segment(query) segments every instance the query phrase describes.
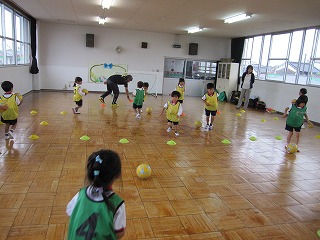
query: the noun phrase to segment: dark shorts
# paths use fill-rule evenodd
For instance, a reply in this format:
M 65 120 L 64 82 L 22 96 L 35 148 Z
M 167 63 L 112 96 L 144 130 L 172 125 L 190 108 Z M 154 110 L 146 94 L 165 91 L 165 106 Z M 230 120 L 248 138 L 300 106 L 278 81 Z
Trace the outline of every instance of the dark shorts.
M 178 125 L 180 123 L 178 122 L 174 122 L 167 119 L 168 122 L 173 123 L 173 125 Z
M 179 101 L 182 105 L 183 101 L 184 100 L 178 100 L 178 103 Z
M 293 132 L 294 129 L 296 132 L 300 132 L 301 130 L 301 126 L 299 127 L 295 127 L 289 126 L 287 123 L 285 129 L 288 131 Z
M 80 107 L 83 105 L 83 100 L 78 100 L 80 101 L 75 101 L 76 105 Z
M 142 105 L 137 105 L 133 103 L 133 108 L 136 109 L 138 108 L 139 109 L 143 108 L 142 107 Z
M 17 123 L 17 119 L 11 120 L 4 120 L 1 116 L 1 122 L 6 123 L 4 124 L 15 125 Z
M 210 113 L 212 116 L 216 116 L 217 110 L 213 111 L 212 111 L 205 109 L 205 114 L 206 116 L 210 116 Z

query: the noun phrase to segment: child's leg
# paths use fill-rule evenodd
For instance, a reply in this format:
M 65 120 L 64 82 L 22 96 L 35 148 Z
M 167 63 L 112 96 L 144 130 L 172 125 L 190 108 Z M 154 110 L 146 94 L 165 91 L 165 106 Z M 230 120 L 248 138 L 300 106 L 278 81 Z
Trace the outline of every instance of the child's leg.
M 208 126 L 210 122 L 210 115 L 208 116 L 206 116 L 206 122 Z
M 291 140 L 293 133 L 293 131 L 289 131 L 287 138 L 287 144 L 289 144 Z
M 298 145 L 299 144 L 300 132 L 296 132 L 296 144 Z
M 5 128 L 5 133 L 8 133 L 10 128 L 10 124 L 6 123 Z
M 75 107 L 75 109 L 78 113 L 78 110 L 83 106 L 79 106 Z

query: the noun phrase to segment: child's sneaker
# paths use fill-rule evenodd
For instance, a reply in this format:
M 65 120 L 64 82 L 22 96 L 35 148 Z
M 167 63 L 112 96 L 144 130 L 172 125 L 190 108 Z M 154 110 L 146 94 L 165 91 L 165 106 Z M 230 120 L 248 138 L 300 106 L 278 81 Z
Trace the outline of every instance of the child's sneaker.
M 170 127 L 168 127 L 167 132 L 171 132 L 172 128 Z
M 10 138 L 10 137 L 8 133 L 5 133 L 5 140 L 11 139 Z
M 179 136 L 179 134 L 176 130 L 175 135 L 175 136 Z
M 209 129 L 209 125 L 208 123 L 205 127 L 205 129 Z
M 14 135 L 12 130 L 11 129 L 8 133 L 10 139 L 14 139 Z
M 118 107 L 120 105 L 116 104 L 111 104 L 111 107 Z
M 99 101 L 104 104 L 105 103 L 103 98 L 101 97 L 99 97 Z
M 209 130 L 212 130 L 213 128 L 213 126 L 211 124 L 209 127 Z
M 137 120 L 138 119 L 142 118 L 141 117 L 141 116 L 138 112 L 136 115 Z

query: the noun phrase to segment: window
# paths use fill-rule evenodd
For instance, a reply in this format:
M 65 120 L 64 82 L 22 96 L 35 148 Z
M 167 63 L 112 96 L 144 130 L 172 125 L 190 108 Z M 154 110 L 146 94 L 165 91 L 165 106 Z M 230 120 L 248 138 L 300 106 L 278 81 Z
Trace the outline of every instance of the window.
M 31 45 L 30 36 L 30 21 L 26 18 L 19 14 L 14 10 L 2 4 L 0 4 L 0 60 L 0 65 L 14 65 L 29 64 L 30 62 Z
M 241 65 L 242 72 L 245 71 L 247 65 L 251 64 L 254 68 L 254 73 L 259 80 L 264 80 L 279 81 L 293 84 L 310 85 L 308 84 L 320 86 L 320 29 L 312 28 L 314 29 L 297 30 L 279 34 L 271 34 L 247 38 L 245 41 Z

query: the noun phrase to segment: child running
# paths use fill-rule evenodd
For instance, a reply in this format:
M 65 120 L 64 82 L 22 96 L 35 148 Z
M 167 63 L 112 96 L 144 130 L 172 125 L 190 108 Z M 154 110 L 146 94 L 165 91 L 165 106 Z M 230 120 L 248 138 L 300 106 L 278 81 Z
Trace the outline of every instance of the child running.
M 178 100 L 180 96 L 180 93 L 177 91 L 173 91 L 171 94 L 172 100 L 165 103 L 163 110 L 162 108 L 161 116 L 163 113 L 165 109 L 166 113 L 166 117 L 168 122 L 168 127 L 167 132 L 171 132 L 172 128 L 174 128 L 175 134 L 175 136 L 179 136 L 178 130 L 178 126 L 181 114 L 183 113 L 182 105 Z
M 133 109 L 135 110 L 136 114 L 136 118 L 140 119 L 141 117 L 141 111 L 144 99 L 145 94 L 143 88 L 143 83 L 142 81 L 138 81 L 137 83 L 137 87 L 132 94 L 134 98 L 133 105 Z
M 74 87 L 74 92 L 73 99 L 77 106 L 74 108 L 72 108 L 74 114 L 79 114 L 81 113 L 77 111 L 82 107 L 83 103 L 82 97 L 88 93 L 84 92 L 83 92 L 81 87 L 82 83 L 82 78 L 80 77 L 76 77 L 75 80 L 73 87 Z
M 303 125 L 304 121 L 304 116 L 309 124 L 312 124 L 309 120 L 307 113 L 307 107 L 306 105 L 308 101 L 308 97 L 305 95 L 301 95 L 296 101 L 296 102 L 289 107 L 286 108 L 284 112 L 283 117 L 287 117 L 285 130 L 289 131 L 287 138 L 287 144 L 285 147 L 287 148 L 288 145 L 291 141 L 291 139 L 293 135 L 293 130 L 295 130 L 296 134 L 296 143 L 298 146 L 300 136 L 301 126 Z M 300 152 L 299 150 L 298 148 L 298 152 Z
M 205 105 L 206 124 L 205 129 L 208 130 L 212 130 L 213 126 L 213 122 L 217 112 L 218 106 L 217 94 L 214 90 L 214 86 L 213 83 L 208 83 L 207 86 L 207 92 L 202 98 L 203 101 Z M 210 114 L 211 116 L 211 122 L 210 119 Z
M 94 152 L 89 156 L 86 168 L 86 181 L 88 186 L 81 188 L 68 204 L 66 210 L 67 215 L 70 216 L 68 235 L 68 239 L 119 239 L 123 237 L 125 233 L 126 223 L 126 219 L 125 206 L 124 202 L 117 194 L 113 192 L 112 187 L 113 182 L 121 176 L 121 161 L 119 156 L 116 152 L 109 150 L 99 150 L 101 151 Z
M 18 106 L 21 104 L 23 99 L 21 95 L 16 93 L 15 95 L 13 92 L 13 86 L 12 82 L 8 81 L 3 81 L 5 82 L 2 82 L 1 86 L 5 93 L 1 98 L 1 110 L 4 110 L 1 115 L 1 120 L 5 125 L 5 140 L 12 139 L 14 139 L 14 130 L 16 129 L 19 110 Z

